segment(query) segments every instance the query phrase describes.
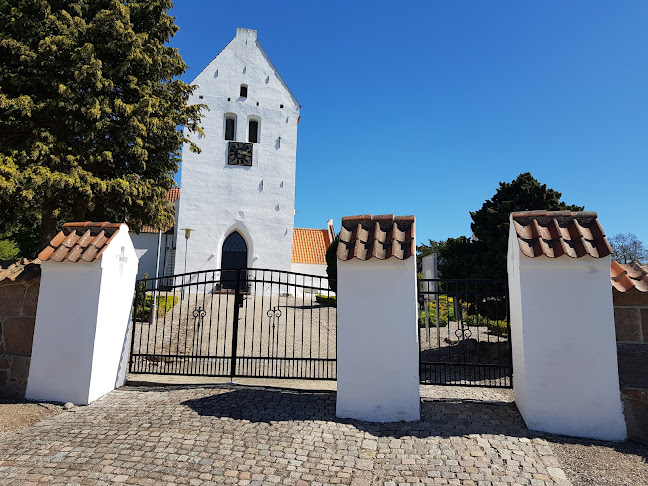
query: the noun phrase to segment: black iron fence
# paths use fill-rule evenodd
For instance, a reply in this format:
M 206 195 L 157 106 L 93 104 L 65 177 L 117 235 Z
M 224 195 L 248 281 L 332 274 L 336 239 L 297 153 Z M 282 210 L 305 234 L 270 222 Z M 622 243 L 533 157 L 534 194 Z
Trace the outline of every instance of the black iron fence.
M 331 291 L 327 277 L 264 269 L 220 269 L 183 274 L 170 277 L 137 281 L 134 301 L 129 372 L 136 373 L 244 377 L 319 379 L 336 379 L 336 318 L 335 293 Z
M 508 291 L 506 282 L 478 280 L 419 279 L 419 332 L 420 354 L 420 382 L 425 384 L 476 386 L 510 388 L 512 384 L 512 366 L 508 309 Z

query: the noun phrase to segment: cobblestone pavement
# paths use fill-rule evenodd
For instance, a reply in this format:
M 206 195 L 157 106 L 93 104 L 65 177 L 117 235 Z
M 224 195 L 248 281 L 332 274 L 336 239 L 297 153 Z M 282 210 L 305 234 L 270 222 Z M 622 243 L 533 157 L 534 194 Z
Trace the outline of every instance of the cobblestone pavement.
M 431 484 L 498 485 L 521 484 L 539 485 L 569 484 L 547 442 L 529 435 L 518 413 L 506 394 L 499 396 L 493 390 L 482 396 L 478 390 L 469 390 L 462 396 L 455 387 L 450 395 L 436 389 L 424 393 L 421 422 L 377 424 L 335 418 L 335 392 L 220 385 L 196 387 L 122 388 L 87 407 L 80 407 L 0 439 L 0 484 L 12 485 L 59 484 L 78 485 L 133 484 L 150 485 L 155 484 L 184 485 L 237 484 L 242 485 L 285 484 L 301 486 L 328 484 L 364 485 Z

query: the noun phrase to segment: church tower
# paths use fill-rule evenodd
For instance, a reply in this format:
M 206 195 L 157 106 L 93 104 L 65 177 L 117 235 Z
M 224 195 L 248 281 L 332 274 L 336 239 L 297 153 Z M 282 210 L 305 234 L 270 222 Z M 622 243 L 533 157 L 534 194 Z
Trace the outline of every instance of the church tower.
M 258 41 L 256 31 L 238 28 L 234 38 L 191 83 L 199 85 L 189 102 L 207 104 L 202 123 L 205 133 L 204 137 L 191 136 L 202 150 L 200 154 L 191 153 L 186 146 L 183 152 L 181 179 L 182 191 L 176 223 L 177 241 L 175 273 L 181 273 L 186 272 L 222 268 L 266 268 L 290 271 L 291 267 L 294 219 L 297 129 L 301 108 Z M 185 242 L 185 227 L 191 229 L 190 238 Z

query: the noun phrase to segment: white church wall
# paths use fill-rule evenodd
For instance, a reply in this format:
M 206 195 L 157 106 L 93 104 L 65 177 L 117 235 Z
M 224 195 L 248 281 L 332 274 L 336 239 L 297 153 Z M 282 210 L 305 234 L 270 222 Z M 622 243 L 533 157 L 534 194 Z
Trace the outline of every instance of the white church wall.
M 336 294 L 328 288 L 328 276 L 326 270 L 326 265 L 318 264 L 292 263 L 291 266 L 291 272 L 304 275 L 293 275 L 291 281 L 296 284 L 294 290 L 295 295 L 300 296 L 304 294 L 322 294 L 330 297 Z
M 150 279 L 156 277 L 156 259 L 158 247 L 158 233 L 136 233 L 132 232 L 130 233 L 133 244 L 139 256 L 139 265 L 137 275 L 137 279 L 142 279 L 146 273 Z M 161 277 L 163 274 L 166 239 L 172 237 L 163 234 L 160 248 L 159 273 Z
M 248 267 L 290 270 L 291 266 L 294 206 L 297 129 L 300 107 L 259 45 L 254 31 L 238 28 L 236 36 L 228 45 L 191 83 L 199 86 L 189 102 L 209 105 L 202 122 L 206 136 L 194 139 L 203 151 L 198 155 L 184 149 L 182 169 L 182 193 L 176 227 L 179 235 L 176 257 L 176 273 L 183 271 L 185 251 L 181 228 L 194 228 L 188 243 L 187 271 L 221 267 L 221 244 L 233 228 L 242 228 L 241 234 L 248 244 Z M 254 144 L 253 166 L 249 167 L 227 165 L 228 142 L 224 138 L 226 112 L 236 114 L 236 141 L 248 141 L 248 120 L 252 117 L 259 119 L 259 142 Z M 243 83 L 248 85 L 248 94 L 246 98 L 239 97 L 240 87 Z

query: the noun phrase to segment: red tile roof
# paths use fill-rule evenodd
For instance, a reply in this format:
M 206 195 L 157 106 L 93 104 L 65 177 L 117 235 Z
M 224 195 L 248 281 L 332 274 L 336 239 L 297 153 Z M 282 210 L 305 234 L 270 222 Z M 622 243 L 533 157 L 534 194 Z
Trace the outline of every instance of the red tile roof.
M 73 222 L 64 224 L 63 229 L 52 239 L 50 243 L 38 256 L 41 261 L 72 262 L 91 262 L 99 258 L 121 227 L 120 223 Z
M 294 228 L 293 233 L 292 263 L 317 264 L 326 265 L 326 252 L 331 243 L 329 235 L 329 230 L 317 229 Z
M 170 202 L 174 202 L 180 198 L 180 187 L 176 187 L 169 189 L 169 190 L 167 194 L 167 198 Z
M 22 259 L 14 262 L 8 261 L 0 262 L 0 282 L 4 280 L 8 280 L 13 282 L 18 281 L 28 281 L 40 277 L 41 273 L 40 259 L 30 260 L 26 259 Z
M 551 258 L 555 258 L 564 255 L 574 258 L 578 258 L 588 255 L 595 258 L 600 258 L 613 254 L 612 249 L 598 220 L 596 212 L 548 211 L 524 211 L 511 213 L 518 241 L 521 251 L 525 256 L 533 258 L 543 255 Z
M 172 203 L 176 202 L 180 197 L 180 187 L 175 187 L 168 190 L 167 195 L 167 200 Z M 140 233 L 158 233 L 158 229 L 151 226 L 143 226 L 140 231 Z M 168 231 L 172 228 L 164 228 L 162 231 L 163 233 Z
M 342 227 L 340 231 L 340 243 L 337 250 L 337 256 L 339 260 L 346 261 L 356 258 L 363 261 L 373 258 L 384 260 L 394 257 L 401 260 L 408 259 L 416 254 L 416 249 L 414 233 L 415 225 L 415 216 L 396 216 L 389 214 L 387 215 L 363 215 L 346 217 L 342 218 Z
M 644 266 L 637 263 L 622 264 L 613 260 L 611 263 L 611 279 L 613 288 L 622 293 L 638 291 L 643 293 L 648 292 L 648 266 Z

